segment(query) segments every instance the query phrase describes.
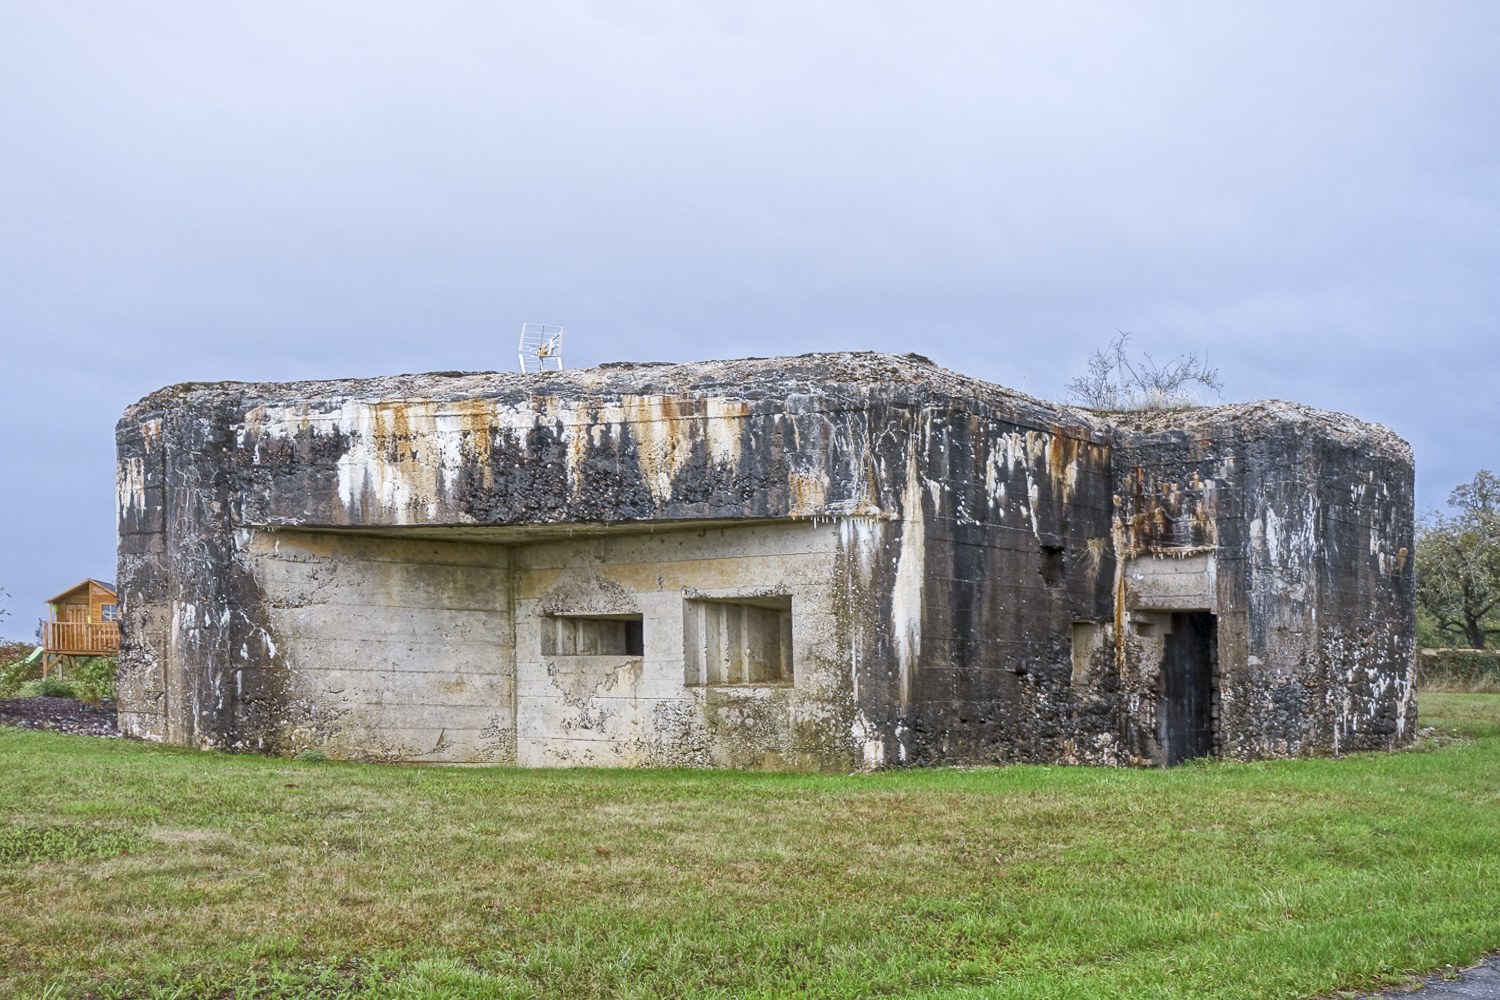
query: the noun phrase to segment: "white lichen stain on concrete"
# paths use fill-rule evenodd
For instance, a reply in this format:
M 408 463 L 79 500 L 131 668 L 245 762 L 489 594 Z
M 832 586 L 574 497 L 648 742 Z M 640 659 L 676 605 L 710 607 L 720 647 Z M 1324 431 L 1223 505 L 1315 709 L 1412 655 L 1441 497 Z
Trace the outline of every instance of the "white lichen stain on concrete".
M 904 709 L 912 704 L 914 681 L 921 649 L 922 603 L 926 559 L 923 502 L 923 479 L 920 474 L 917 449 L 924 435 L 914 435 L 909 445 L 906 485 L 903 496 L 900 547 L 891 602 L 892 635 L 898 667 L 898 687 L 900 704 Z
M 717 466 L 733 467 L 738 465 L 741 457 L 743 437 L 751 407 L 743 400 L 720 397 L 709 397 L 706 401 L 706 413 L 704 421 L 709 460 Z
M 886 763 L 886 748 L 884 739 L 880 730 L 863 712 L 858 712 L 855 716 L 850 729 L 851 738 L 861 749 L 863 766 L 867 770 L 875 770 L 884 767 Z
M 473 520 L 455 511 L 453 501 L 460 474 L 482 470 L 484 487 L 490 484 L 489 453 L 499 444 L 525 457 L 533 431 L 550 426 L 564 442 L 570 495 L 577 496 L 584 483 L 583 470 L 590 453 L 610 436 L 628 435 L 634 443 L 640 474 L 656 503 L 670 502 L 676 479 L 694 460 L 695 449 L 701 446 L 712 464 L 732 469 L 739 461 L 751 405 L 745 400 L 711 397 L 686 403 L 675 396 L 626 396 L 617 401 L 592 403 L 542 396 L 514 405 L 483 399 L 449 401 L 417 399 L 376 401 L 346 400 L 332 406 L 260 406 L 247 411 L 236 435 L 240 446 L 255 438 L 259 462 L 271 442 L 292 442 L 310 430 L 323 435 L 342 435 L 348 444 L 337 463 L 339 499 L 349 523 L 371 520 L 397 525 L 429 523 L 453 517 L 462 523 Z M 805 501 L 798 513 L 820 512 L 827 485 L 803 474 L 788 485 Z
M 117 524 L 124 521 L 129 514 L 140 512 L 146 510 L 145 480 L 145 469 L 144 458 L 132 457 L 120 463 L 117 469 Z
M 692 431 L 696 429 L 697 421 L 692 419 L 684 420 L 676 397 L 648 396 L 625 396 L 621 405 L 636 445 L 637 459 L 642 477 L 656 502 L 662 505 L 671 499 L 675 480 L 680 472 L 692 462 L 694 455 Z

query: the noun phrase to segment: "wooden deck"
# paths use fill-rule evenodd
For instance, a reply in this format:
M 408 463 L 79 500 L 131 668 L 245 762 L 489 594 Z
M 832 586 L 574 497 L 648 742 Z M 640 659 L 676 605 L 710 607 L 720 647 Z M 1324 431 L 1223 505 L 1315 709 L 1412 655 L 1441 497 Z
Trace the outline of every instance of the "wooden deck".
M 75 663 L 74 657 L 115 656 L 119 650 L 119 627 L 117 622 L 52 621 L 42 623 L 44 627 L 43 677 L 50 677 L 53 667 L 57 667 L 57 676 L 62 679 L 64 663 Z
M 115 655 L 119 650 L 119 628 L 117 622 L 90 622 L 56 621 L 44 623 L 44 653 L 55 656 L 96 656 Z

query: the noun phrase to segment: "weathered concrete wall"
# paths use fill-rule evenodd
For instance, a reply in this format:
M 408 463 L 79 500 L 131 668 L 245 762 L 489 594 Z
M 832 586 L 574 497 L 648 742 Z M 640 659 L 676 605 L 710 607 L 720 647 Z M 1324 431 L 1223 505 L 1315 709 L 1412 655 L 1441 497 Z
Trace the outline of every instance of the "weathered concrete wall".
M 117 585 L 120 595 L 121 653 L 117 684 L 119 723 L 123 731 L 156 740 L 181 739 L 181 733 L 169 734 L 165 683 L 169 661 L 168 638 L 172 625 L 169 564 L 166 529 L 167 512 L 165 454 L 160 415 L 137 420 L 125 419 L 118 424 L 117 509 L 118 549 Z
M 1203 607 L 1218 618 L 1220 752 L 1245 758 L 1388 748 L 1413 734 L 1415 704 L 1410 665 L 1415 632 L 1414 573 L 1411 561 L 1414 485 L 1410 448 L 1385 429 L 1288 403 L 1262 403 L 1126 420 L 1114 454 L 1120 502 L 1114 548 L 1123 555 L 1117 617 L 1122 624 L 1138 611 L 1174 606 L 1170 591 L 1193 588 L 1187 577 L 1202 570 Z M 1158 760 L 1153 709 L 1160 655 L 1132 637 L 1119 650 L 1131 755 L 1142 760 Z
M 516 548 L 519 700 L 519 763 L 528 766 L 576 764 L 807 767 L 854 765 L 849 660 L 839 642 L 838 612 L 847 598 L 846 582 L 837 572 L 840 538 L 835 524 L 805 521 L 593 537 Z M 788 596 L 794 612 L 792 683 L 709 685 L 685 675 L 685 601 L 751 599 Z M 642 656 L 547 656 L 539 635 L 548 615 L 640 614 L 646 640 Z
M 970 399 L 927 408 L 912 442 L 895 578 L 891 581 L 895 678 L 861 706 L 880 730 L 897 733 L 890 762 L 1057 760 L 1114 727 L 1114 720 L 1082 703 L 1073 685 L 1072 623 L 1107 620 L 1114 562 L 1108 546 L 1112 507 L 1108 442 L 1087 425 L 1058 417 L 1049 425 L 1036 428 Z M 888 654 L 876 642 L 867 657 L 877 662 Z
M 395 760 L 515 763 L 515 644 L 511 609 L 509 550 L 501 546 L 285 530 L 256 530 L 243 539 L 242 557 L 259 593 L 271 662 L 267 670 L 283 684 L 274 733 L 264 734 L 272 746 L 289 751 L 319 749 L 339 756 Z
M 126 628 L 121 715 L 131 732 L 174 742 L 282 751 L 314 743 L 341 755 L 405 759 L 805 767 L 1009 760 L 1121 763 L 1159 761 L 1162 625 L 1176 609 L 1216 615 L 1215 749 L 1247 757 L 1390 745 L 1410 732 L 1411 508 L 1410 449 L 1384 429 L 1282 403 L 1106 422 L 902 357 L 828 354 L 809 358 L 599 369 L 528 376 L 454 374 L 292 385 L 225 384 L 164 389 L 131 408 L 119 425 L 121 568 Z M 697 684 L 684 671 L 690 602 L 741 597 L 789 609 L 794 676 L 775 683 Z M 642 649 L 583 654 L 544 649 L 558 616 L 640 621 Z M 342 646 L 326 636 L 362 632 L 382 639 Z

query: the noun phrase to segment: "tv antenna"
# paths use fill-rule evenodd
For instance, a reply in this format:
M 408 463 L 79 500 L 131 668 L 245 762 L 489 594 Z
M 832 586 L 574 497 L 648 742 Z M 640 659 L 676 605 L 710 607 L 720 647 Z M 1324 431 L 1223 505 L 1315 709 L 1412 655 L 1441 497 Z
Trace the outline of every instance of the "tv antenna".
M 563 370 L 562 352 L 563 327 L 532 323 L 523 323 L 519 344 L 519 359 L 522 372 L 536 372 L 546 370 Z

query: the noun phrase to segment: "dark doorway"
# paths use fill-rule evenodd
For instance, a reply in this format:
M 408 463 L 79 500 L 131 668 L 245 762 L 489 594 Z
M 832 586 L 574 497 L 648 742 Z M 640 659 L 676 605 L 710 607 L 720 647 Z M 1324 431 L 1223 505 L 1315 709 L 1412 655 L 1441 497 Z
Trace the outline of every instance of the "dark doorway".
M 1206 612 L 1174 612 L 1171 616 L 1171 632 L 1165 636 L 1165 651 L 1162 670 L 1161 736 L 1168 766 L 1213 753 L 1213 696 L 1216 650 L 1216 626 L 1214 616 Z

